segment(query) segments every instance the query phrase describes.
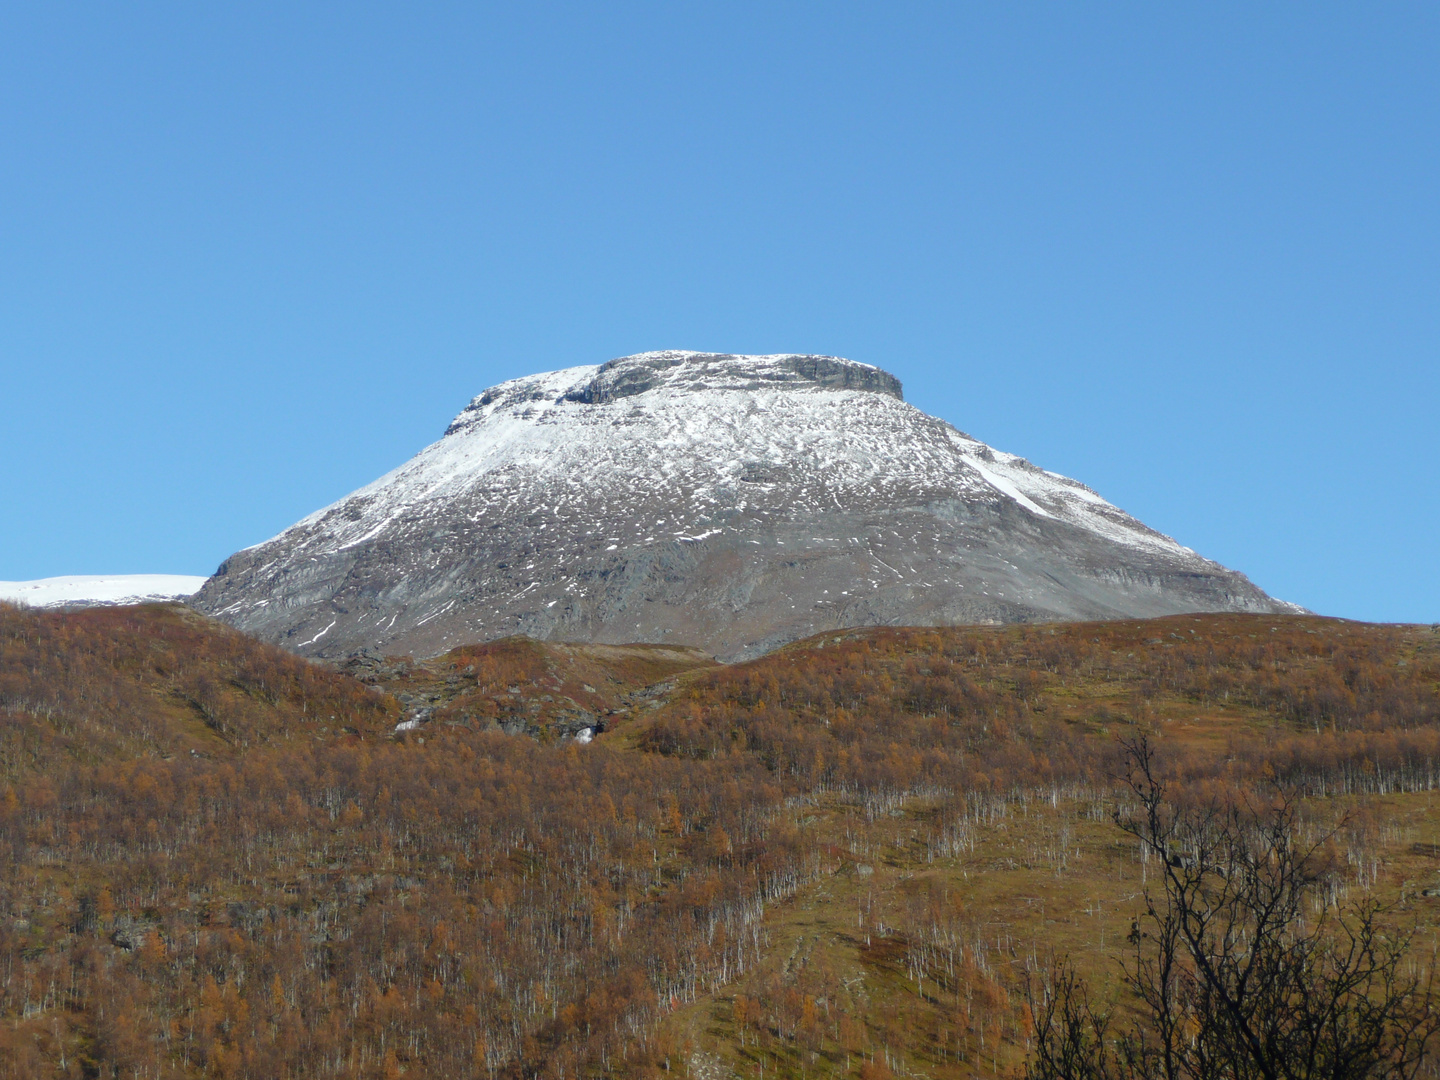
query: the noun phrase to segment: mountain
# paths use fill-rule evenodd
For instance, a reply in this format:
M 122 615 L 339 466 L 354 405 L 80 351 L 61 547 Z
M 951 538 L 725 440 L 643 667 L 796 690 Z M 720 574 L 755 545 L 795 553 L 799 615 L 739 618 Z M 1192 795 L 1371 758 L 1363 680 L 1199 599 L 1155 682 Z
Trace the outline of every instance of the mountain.
M 306 655 L 338 658 L 364 648 L 432 656 L 463 643 L 519 634 L 562 641 L 685 643 L 729 659 L 752 656 L 811 633 L 850 626 L 1028 622 L 1160 615 L 1196 611 L 1296 612 L 1225 568 L 1134 520 L 1084 485 L 992 448 L 904 402 L 899 380 L 878 368 L 830 356 L 749 356 L 671 351 L 646 353 L 501 383 L 472 400 L 440 439 L 399 468 L 261 544 L 232 555 L 191 601 L 200 611 Z
M 122 606 L 144 603 L 180 600 L 195 594 L 208 579 L 197 575 L 135 574 L 131 575 L 72 575 L 24 581 L 0 581 L 0 600 L 32 607 L 69 607 Z

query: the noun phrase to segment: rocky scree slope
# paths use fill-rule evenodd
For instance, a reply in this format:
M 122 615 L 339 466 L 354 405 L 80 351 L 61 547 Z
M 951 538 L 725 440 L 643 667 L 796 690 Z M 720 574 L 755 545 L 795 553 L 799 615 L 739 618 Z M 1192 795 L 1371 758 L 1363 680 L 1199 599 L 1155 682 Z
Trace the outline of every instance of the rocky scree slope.
M 430 657 L 462 644 L 518 634 L 561 641 L 685 643 L 730 660 L 757 655 L 785 642 L 838 627 L 1098 619 L 1206 611 L 1295 612 L 1236 574 L 1143 525 L 1083 485 L 992 448 L 903 402 L 900 381 L 877 368 L 830 356 L 746 356 L 672 351 L 647 353 L 502 383 L 474 399 L 440 439 L 406 464 L 267 541 L 229 557 L 191 602 L 200 610 L 307 656 L 340 658 L 362 649 Z

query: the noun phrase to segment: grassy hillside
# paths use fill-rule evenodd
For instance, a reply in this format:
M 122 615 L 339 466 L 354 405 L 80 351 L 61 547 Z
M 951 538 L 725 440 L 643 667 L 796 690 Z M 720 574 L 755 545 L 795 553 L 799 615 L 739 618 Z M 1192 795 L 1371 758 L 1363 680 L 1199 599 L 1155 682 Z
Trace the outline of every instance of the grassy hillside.
M 142 758 L 170 759 L 182 754 L 229 758 L 245 750 L 295 738 L 374 737 L 393 728 L 400 714 L 396 704 L 342 676 L 269 647 L 179 605 L 97 608 L 73 613 L 33 612 L 0 603 L 0 782 L 34 774 L 55 777 L 68 764 L 103 764 Z
M 509 640 L 423 663 L 374 657 L 350 666 L 366 682 L 300 662 L 174 608 L 51 614 L 0 609 L 0 1076 L 629 1076 L 682 1070 L 693 1077 L 1012 1075 L 1024 1060 L 1027 1025 L 1020 982 L 1061 952 L 1107 986 L 1150 869 L 1112 823 L 1120 738 L 1148 732 L 1183 793 L 1241 792 L 1278 781 L 1304 792 L 1307 829 L 1339 827 L 1337 889 L 1393 896 L 1399 917 L 1431 926 L 1440 910 L 1440 819 L 1432 794 L 1440 750 L 1440 634 L 1427 627 L 1379 627 L 1306 617 L 1214 616 L 1070 626 L 853 631 L 800 642 L 751 663 L 721 668 L 680 650 L 572 648 Z M 604 720 L 589 746 L 559 737 L 586 716 Z M 406 716 L 422 723 L 390 736 Z
M 664 714 L 631 731 L 636 745 L 654 752 L 705 757 L 745 748 L 804 794 L 796 821 L 833 860 L 825 877 L 770 914 L 767 952 L 750 972 L 678 1009 L 663 1028 L 706 1074 L 748 1076 L 850 1073 L 955 1076 L 1014 1074 L 1024 1064 L 1029 1018 L 1018 990 L 1026 974 L 1068 955 L 1103 988 L 1111 985 L 1150 870 L 1114 824 L 1120 738 L 1152 736 L 1182 787 L 1197 795 L 1280 782 L 1306 793 L 1309 825 L 1316 834 L 1338 826 L 1345 892 L 1369 889 L 1401 904 L 1396 916 L 1430 927 L 1440 913 L 1440 859 L 1440 809 L 1433 797 L 1440 751 L 1440 632 L 1428 627 L 1378 627 L 1312 618 L 1209 616 L 1117 623 L 987 630 L 874 630 L 816 638 L 696 682 Z

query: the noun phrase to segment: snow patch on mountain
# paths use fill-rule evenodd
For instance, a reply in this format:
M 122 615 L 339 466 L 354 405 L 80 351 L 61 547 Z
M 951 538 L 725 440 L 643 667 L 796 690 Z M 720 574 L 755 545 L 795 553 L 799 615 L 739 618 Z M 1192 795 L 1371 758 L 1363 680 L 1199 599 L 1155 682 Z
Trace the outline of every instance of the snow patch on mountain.
M 208 579 L 204 576 L 152 574 L 128 575 L 82 575 L 62 576 L 26 581 L 0 581 L 0 601 L 40 608 L 75 606 L 117 606 L 143 603 L 181 601 L 198 592 Z
M 506 477 L 506 492 L 486 507 L 519 509 L 543 486 L 555 513 L 601 489 L 625 491 L 658 481 L 683 484 L 691 497 L 674 511 L 690 523 L 717 503 L 717 489 L 740 483 L 764 484 L 770 471 L 791 484 L 810 471 L 828 489 L 876 485 L 932 491 L 956 486 L 1014 502 L 1033 514 L 1066 522 L 1131 547 L 1191 554 L 1191 550 L 1139 522 L 1082 484 L 990 447 L 904 402 L 900 397 L 872 391 L 802 384 L 783 363 L 803 357 L 782 355 L 707 359 L 691 369 L 682 364 L 659 368 L 651 385 L 598 407 L 583 400 L 602 366 L 577 367 L 503 382 L 475 398 L 438 440 L 410 461 L 334 504 L 318 510 L 270 541 L 318 525 L 305 544 L 309 554 L 329 554 L 370 541 L 418 503 L 437 504 L 471 494 L 486 477 Z M 628 362 L 705 357 L 709 354 L 655 352 L 624 358 Z M 701 524 L 682 525 L 663 530 L 675 538 L 718 532 Z M 947 438 L 916 442 L 914 429 L 940 429 Z M 811 503 L 819 510 L 819 484 Z M 877 367 L 853 365 L 883 375 Z

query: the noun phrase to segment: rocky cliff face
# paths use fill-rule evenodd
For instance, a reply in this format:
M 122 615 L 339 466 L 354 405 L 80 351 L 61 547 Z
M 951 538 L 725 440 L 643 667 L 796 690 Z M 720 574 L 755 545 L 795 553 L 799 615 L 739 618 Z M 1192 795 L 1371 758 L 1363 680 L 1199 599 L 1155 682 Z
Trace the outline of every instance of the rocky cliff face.
M 398 469 L 261 544 L 230 557 L 191 602 L 200 610 L 307 655 L 334 658 L 365 648 L 427 657 L 461 644 L 515 634 L 564 641 L 681 643 L 699 646 L 725 659 L 750 656 L 811 633 L 848 626 L 1090 619 L 1200 611 L 1293 612 L 1244 578 L 1142 525 L 1082 485 L 991 448 L 903 402 L 899 380 L 876 368 L 833 357 L 658 352 L 506 382 L 475 398 L 438 441 Z

